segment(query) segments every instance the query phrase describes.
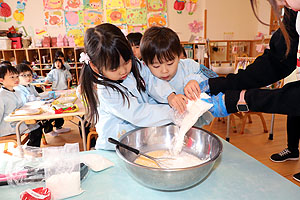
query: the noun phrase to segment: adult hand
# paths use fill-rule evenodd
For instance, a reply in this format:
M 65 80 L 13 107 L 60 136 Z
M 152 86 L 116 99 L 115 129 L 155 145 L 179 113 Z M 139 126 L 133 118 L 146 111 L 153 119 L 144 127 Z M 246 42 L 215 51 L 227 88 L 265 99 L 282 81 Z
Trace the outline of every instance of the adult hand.
M 173 93 L 168 96 L 168 101 L 169 105 L 180 113 L 184 113 L 184 112 L 186 109 L 186 105 L 188 101 L 188 98 L 185 96 L 181 94 L 175 95 L 177 94 Z
M 200 97 L 200 93 L 201 93 L 200 87 L 197 81 L 196 80 L 192 80 L 188 82 L 184 88 L 184 92 L 186 96 L 187 98 L 188 96 L 188 99 L 196 101 L 198 97 L 199 98 Z

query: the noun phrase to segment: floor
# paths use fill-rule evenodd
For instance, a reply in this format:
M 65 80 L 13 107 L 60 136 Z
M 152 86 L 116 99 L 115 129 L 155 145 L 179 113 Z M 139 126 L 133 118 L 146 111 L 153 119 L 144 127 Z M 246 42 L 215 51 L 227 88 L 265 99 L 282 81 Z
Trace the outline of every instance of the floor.
M 247 123 L 244 134 L 234 133 L 231 128 L 230 133 L 230 143 L 237 147 L 243 151 L 256 159 L 265 165 L 278 173 L 299 186 L 300 186 L 300 182 L 295 181 L 292 177 L 293 174 L 300 172 L 300 161 L 289 161 L 282 163 L 275 163 L 270 160 L 269 157 L 271 154 L 281 152 L 286 146 L 286 116 L 280 115 L 276 115 L 275 119 L 274 134 L 274 140 L 268 140 L 268 133 L 264 133 L 261 123 L 258 117 L 254 115 L 252 117 L 253 123 L 249 124 Z M 81 139 L 78 132 L 78 128 L 73 124 L 68 121 L 65 123 L 65 127 L 70 127 L 72 132 L 61 134 L 57 137 L 53 137 L 47 134 L 46 137 L 48 143 L 49 144 L 45 146 L 52 146 L 62 145 L 66 143 L 80 142 L 80 148 L 83 149 Z M 212 132 L 218 135 L 223 138 L 225 138 L 226 132 L 226 122 L 218 121 L 214 125 Z M 271 118 L 271 114 L 264 114 L 265 119 L 269 130 L 270 128 Z M 239 120 L 240 119 L 236 118 L 237 129 L 239 130 Z

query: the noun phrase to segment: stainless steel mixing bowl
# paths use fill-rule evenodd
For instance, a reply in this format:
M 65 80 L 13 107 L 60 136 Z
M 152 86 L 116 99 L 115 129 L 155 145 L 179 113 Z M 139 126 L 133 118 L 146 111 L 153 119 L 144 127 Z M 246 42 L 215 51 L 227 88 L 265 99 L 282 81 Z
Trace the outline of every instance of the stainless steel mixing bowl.
M 138 182 L 145 186 L 155 189 L 169 191 L 180 190 L 188 188 L 198 183 L 208 175 L 216 160 L 220 156 L 223 147 L 221 140 L 211 133 L 202 129 L 192 127 L 186 135 L 185 142 L 185 146 L 183 147 L 183 151 L 194 155 L 201 159 L 207 159 L 206 162 L 196 166 L 184 168 L 168 169 L 149 167 L 133 163 L 137 156 L 137 155 L 121 147 L 116 146 L 116 153 L 122 160 L 128 173 Z M 167 126 L 144 128 L 136 129 L 127 133 L 120 137 L 119 141 L 130 146 L 140 150 L 143 153 L 159 150 L 166 150 L 170 149 L 174 135 L 174 133 L 178 131 L 178 127 L 171 125 L 165 125 Z

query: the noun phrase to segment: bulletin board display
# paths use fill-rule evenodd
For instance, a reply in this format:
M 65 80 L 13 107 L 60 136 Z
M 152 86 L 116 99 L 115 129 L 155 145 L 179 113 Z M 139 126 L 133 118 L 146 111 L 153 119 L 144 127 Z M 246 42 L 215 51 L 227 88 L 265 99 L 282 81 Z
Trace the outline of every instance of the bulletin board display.
M 58 26 L 65 26 L 67 35 L 82 36 L 87 28 L 106 22 L 114 24 L 120 28 L 125 35 L 131 32 L 144 32 L 148 27 L 155 26 L 167 26 L 167 0 L 43 0 L 45 26 L 49 26 L 53 27 Z

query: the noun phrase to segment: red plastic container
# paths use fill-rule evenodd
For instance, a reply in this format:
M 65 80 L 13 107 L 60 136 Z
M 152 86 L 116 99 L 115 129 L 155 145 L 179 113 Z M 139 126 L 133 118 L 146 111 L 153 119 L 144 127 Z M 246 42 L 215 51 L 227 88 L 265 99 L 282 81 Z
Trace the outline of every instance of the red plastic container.
M 21 200 L 51 200 L 51 193 L 49 189 L 44 187 L 39 187 L 41 188 L 30 189 L 24 190 L 26 191 L 21 192 L 20 197 Z
M 17 49 L 22 48 L 21 37 L 11 37 L 10 40 L 12 40 L 12 44 L 11 45 L 12 49 Z

